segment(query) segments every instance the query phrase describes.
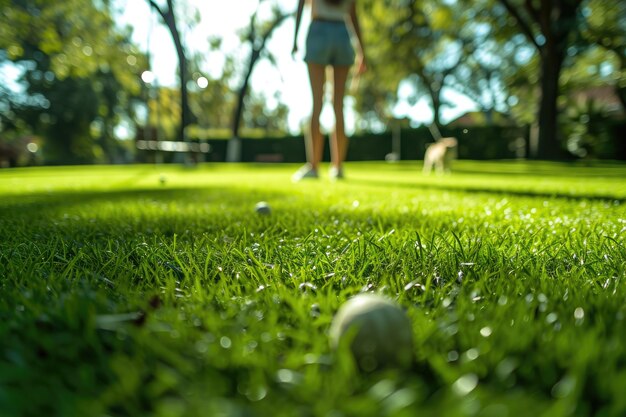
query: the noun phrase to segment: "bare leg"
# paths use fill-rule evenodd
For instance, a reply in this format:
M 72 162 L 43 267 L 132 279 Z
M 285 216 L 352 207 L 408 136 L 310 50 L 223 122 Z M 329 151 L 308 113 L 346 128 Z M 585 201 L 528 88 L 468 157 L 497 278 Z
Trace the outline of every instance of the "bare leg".
M 309 136 L 306 140 L 308 141 L 307 154 L 308 161 L 313 169 L 317 170 L 322 159 L 324 143 L 320 128 L 320 117 L 323 105 L 323 100 L 325 77 L 325 67 L 319 64 L 309 63 L 308 66 L 313 102 L 312 117 L 311 115 Z
M 335 128 L 331 138 L 331 156 L 332 164 L 337 170 L 341 170 L 342 164 L 346 157 L 348 142 L 345 132 L 344 117 L 344 106 L 345 86 L 350 66 L 333 66 L 333 73 L 334 81 L 333 104 L 335 119 Z

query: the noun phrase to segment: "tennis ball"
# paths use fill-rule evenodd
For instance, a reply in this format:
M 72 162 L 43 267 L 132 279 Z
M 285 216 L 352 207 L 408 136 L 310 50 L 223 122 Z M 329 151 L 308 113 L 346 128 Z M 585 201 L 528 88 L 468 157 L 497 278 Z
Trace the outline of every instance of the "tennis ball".
M 271 209 L 268 203 L 264 201 L 260 201 L 262 202 L 258 202 L 255 206 L 255 210 L 258 214 L 267 215 L 271 213 Z
M 381 368 L 407 368 L 412 364 L 413 352 L 412 326 L 407 315 L 396 303 L 382 296 L 371 294 L 361 294 L 352 298 L 342 305 L 332 321 L 329 332 L 331 348 L 336 350 L 345 343 L 349 343 L 349 347 L 360 369 L 370 371 Z

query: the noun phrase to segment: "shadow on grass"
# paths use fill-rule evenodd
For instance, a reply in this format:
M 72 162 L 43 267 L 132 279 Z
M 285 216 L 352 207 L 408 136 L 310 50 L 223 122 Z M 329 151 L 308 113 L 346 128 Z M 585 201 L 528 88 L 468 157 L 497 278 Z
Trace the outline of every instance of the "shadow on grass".
M 79 206 L 104 203 L 121 204 L 132 203 L 141 204 L 177 202 L 181 204 L 200 205 L 219 205 L 225 208 L 242 209 L 248 208 L 253 214 L 253 204 L 258 201 L 267 200 L 275 203 L 287 199 L 293 199 L 294 195 L 287 190 L 245 189 L 223 186 L 211 186 L 209 187 L 172 187 L 117 190 L 79 191 L 62 191 L 56 192 L 40 191 L 13 197 L 0 203 L 0 217 L 7 218 L 23 215 L 33 215 L 33 211 L 38 216 L 55 213 L 61 210 L 68 210 Z M 404 189 L 414 192 L 420 190 L 442 192 L 477 193 L 490 195 L 535 198 L 556 198 L 575 201 L 587 200 L 622 204 L 626 202 L 626 197 L 597 193 L 572 194 L 560 191 L 534 191 L 459 185 L 444 183 L 434 184 L 396 181 L 385 179 L 349 177 L 344 184 L 371 187 L 384 191 L 389 188 Z M 313 202 L 307 201 L 308 206 Z
M 49 241 L 61 236 L 65 239 L 87 239 L 107 237 L 135 238 L 141 235 L 171 236 L 184 234 L 191 230 L 199 232 L 224 232 L 233 228 L 260 232 L 280 227 L 282 218 L 274 216 L 264 216 L 255 212 L 255 203 L 262 200 L 271 201 L 273 206 L 290 197 L 287 193 L 244 190 L 222 187 L 206 188 L 179 188 L 47 193 L 35 193 L 1 204 L 0 209 L 0 233 L 6 235 L 6 241 Z
M 626 174 L 626 164 L 617 162 L 587 162 L 534 162 L 533 164 L 523 163 L 511 163 L 507 170 L 502 170 L 503 166 L 502 162 L 496 164 L 488 162 L 476 162 L 474 166 L 455 166 L 453 171 L 460 174 L 481 175 L 486 175 L 495 174 L 501 176 L 512 176 L 517 177 L 521 176 L 538 177 L 569 178 L 576 178 L 580 177 L 589 178 L 623 178 Z
M 560 178 L 571 178 L 574 182 L 579 178 L 606 178 L 612 182 L 617 178 L 623 178 L 626 171 L 626 164 L 615 162 L 574 162 L 476 161 L 459 161 L 454 166 L 454 171 L 464 183 L 459 185 L 451 181 L 440 182 L 426 181 L 416 164 L 403 162 L 391 165 L 384 165 L 386 172 L 400 173 L 406 180 L 404 173 L 414 173 L 415 181 L 398 181 L 393 178 L 370 178 L 349 177 L 344 184 L 360 186 L 384 193 L 391 188 L 402 189 L 413 192 L 419 191 L 473 193 L 490 195 L 535 198 L 555 198 L 574 201 L 585 200 L 623 204 L 626 200 L 626 189 L 611 190 L 608 186 L 596 191 L 576 193 L 554 187 L 552 190 L 533 190 L 530 186 L 525 189 L 522 181 L 515 181 L 516 189 L 505 189 L 506 183 L 496 186 L 486 186 L 486 180 L 478 181 L 475 186 L 468 182 L 472 175 L 495 176 L 501 179 L 528 177 L 534 179 L 543 177 Z M 119 187 L 130 187 L 152 170 L 141 167 L 129 177 L 118 178 L 113 175 L 107 178 L 112 190 L 50 191 L 40 191 L 5 197 L 0 203 L 0 215 L 4 218 L 18 217 L 25 214 L 38 216 L 55 215 L 60 211 L 93 204 L 123 204 L 178 203 L 182 208 L 186 204 L 199 206 L 206 205 L 221 205 L 224 211 L 233 210 L 244 213 L 247 208 L 252 214 L 255 201 L 266 200 L 276 202 L 286 199 L 307 198 L 302 195 L 295 197 L 288 187 L 273 189 L 262 184 L 257 188 L 239 188 L 222 184 L 207 186 L 171 186 L 119 189 Z M 306 201 L 307 207 L 315 204 L 315 198 Z M 215 165 L 206 165 L 203 169 L 216 169 Z M 30 174 L 42 174 L 36 170 L 24 172 Z M 368 163 L 355 165 L 366 168 Z M 72 172 L 66 175 L 76 175 Z
M 560 192 L 544 191 L 508 190 L 496 188 L 478 187 L 465 186 L 446 184 L 436 184 L 414 183 L 400 182 L 384 180 L 350 178 L 348 183 L 358 185 L 366 185 L 370 187 L 374 187 L 387 188 L 392 187 L 408 189 L 413 191 L 420 190 L 442 191 L 489 194 L 496 195 L 509 195 L 518 197 L 539 198 L 556 198 L 577 201 L 582 201 L 584 200 L 626 203 L 626 197 L 622 197 L 608 194 L 591 194 L 585 193 L 579 194 L 575 194 Z
M 10 200 L 0 203 L 0 216 L 5 218 L 35 213 L 39 216 L 62 210 L 68 210 L 80 206 L 98 205 L 103 203 L 120 204 L 120 208 L 127 204 L 176 203 L 194 205 L 216 205 L 241 208 L 261 200 L 279 201 L 289 197 L 287 193 L 268 191 L 241 190 L 225 187 L 198 188 L 192 187 L 181 187 L 177 188 L 115 190 L 39 192 L 14 196 Z
M 562 162 L 520 161 L 511 160 L 489 161 L 461 160 L 453 163 L 453 172 L 458 174 L 477 175 L 496 175 L 504 177 L 519 177 L 523 176 L 534 177 L 573 178 L 581 177 L 590 178 L 622 178 L 626 176 L 626 163 L 617 161 Z M 421 161 L 413 162 L 403 161 L 394 165 L 394 171 L 421 173 L 423 165 Z

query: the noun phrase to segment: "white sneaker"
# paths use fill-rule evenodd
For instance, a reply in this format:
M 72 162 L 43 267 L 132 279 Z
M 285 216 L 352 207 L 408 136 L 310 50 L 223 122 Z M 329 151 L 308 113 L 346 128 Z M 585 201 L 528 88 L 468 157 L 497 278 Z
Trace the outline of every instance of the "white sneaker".
M 292 177 L 292 181 L 294 182 L 298 182 L 304 179 L 317 179 L 318 175 L 317 170 L 313 169 L 310 164 L 306 164 L 303 166 L 294 173 Z
M 342 168 L 336 168 L 335 166 L 331 166 L 329 170 L 329 177 L 333 180 L 337 180 L 344 179 L 344 175 L 343 170 Z

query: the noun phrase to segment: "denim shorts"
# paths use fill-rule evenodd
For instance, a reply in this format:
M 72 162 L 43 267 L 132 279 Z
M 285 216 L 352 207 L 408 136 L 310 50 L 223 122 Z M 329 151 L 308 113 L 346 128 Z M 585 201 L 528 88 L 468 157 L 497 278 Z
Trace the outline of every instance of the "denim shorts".
M 346 24 L 342 21 L 332 22 L 334 21 L 312 20 L 306 40 L 306 51 L 304 59 L 306 63 L 313 63 L 322 65 L 341 66 L 350 66 L 354 63 L 355 57 L 355 53 Z

